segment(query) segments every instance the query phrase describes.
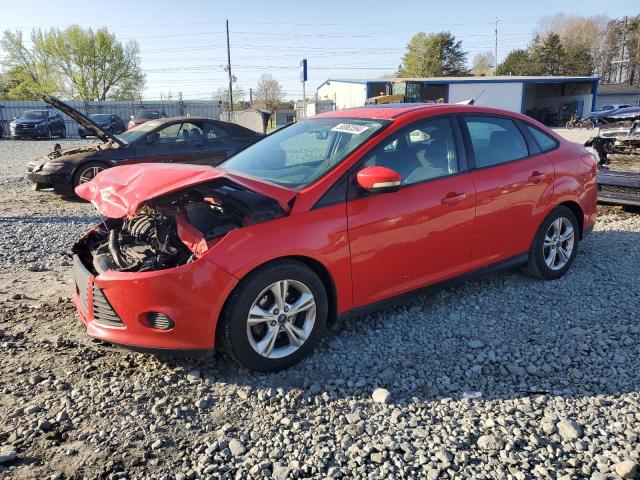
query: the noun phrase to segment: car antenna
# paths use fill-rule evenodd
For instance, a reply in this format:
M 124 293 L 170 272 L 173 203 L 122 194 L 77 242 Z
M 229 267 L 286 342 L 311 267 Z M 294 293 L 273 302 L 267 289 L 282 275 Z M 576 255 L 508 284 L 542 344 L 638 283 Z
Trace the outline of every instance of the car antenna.
M 475 103 L 485 91 L 486 90 L 482 90 L 477 96 L 470 101 L 469 105 L 474 105 Z

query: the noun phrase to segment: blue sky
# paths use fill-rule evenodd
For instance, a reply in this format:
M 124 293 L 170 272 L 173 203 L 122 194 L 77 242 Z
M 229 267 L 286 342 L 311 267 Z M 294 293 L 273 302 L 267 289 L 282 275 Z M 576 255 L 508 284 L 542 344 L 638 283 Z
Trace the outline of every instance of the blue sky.
M 270 73 L 280 81 L 288 98 L 300 98 L 302 91 L 298 70 L 299 60 L 307 57 L 309 64 L 308 95 L 327 78 L 361 78 L 393 73 L 411 36 L 420 31 L 426 32 L 448 30 L 455 34 L 469 53 L 469 61 L 477 53 L 493 50 L 495 17 L 499 17 L 498 52 L 499 61 L 512 49 L 527 46 L 539 17 L 561 11 L 568 14 L 589 15 L 605 14 L 613 18 L 640 13 L 637 0 L 601 1 L 483 1 L 474 0 L 405 2 L 347 1 L 273 1 L 269 2 L 184 0 L 180 1 L 114 0 L 99 3 L 83 1 L 46 2 L 31 0 L 0 0 L 0 29 L 23 30 L 27 39 L 32 28 L 65 27 L 73 23 L 94 28 L 105 26 L 121 40 L 137 39 L 142 52 L 142 63 L 148 77 L 144 97 L 156 99 L 162 94 L 182 92 L 186 99 L 211 98 L 212 92 L 226 84 L 226 51 L 224 21 L 230 19 L 232 69 L 240 88 L 248 92 L 262 73 Z

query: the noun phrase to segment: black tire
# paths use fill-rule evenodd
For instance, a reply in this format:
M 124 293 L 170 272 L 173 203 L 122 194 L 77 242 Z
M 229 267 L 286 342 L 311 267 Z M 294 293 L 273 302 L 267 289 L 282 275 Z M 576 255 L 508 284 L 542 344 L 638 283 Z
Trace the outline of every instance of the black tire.
M 575 125 L 573 121 L 568 121 L 566 124 L 566 128 L 570 130 L 572 130 L 573 129 Z
M 551 280 L 559 278 L 567 272 L 575 260 L 577 253 L 580 234 L 579 225 L 574 213 L 568 208 L 564 206 L 558 206 L 545 218 L 535 235 L 528 255 L 528 264 L 522 269 L 525 273 L 535 278 L 543 280 Z M 552 224 L 561 217 L 569 221 L 573 230 L 573 243 L 571 251 L 567 261 L 561 268 L 553 269 L 545 262 L 544 245 L 546 235 Z
M 228 299 L 217 328 L 217 343 L 226 354 L 239 364 L 254 371 L 266 373 L 273 372 L 288 368 L 300 361 L 311 352 L 321 337 L 326 325 L 328 314 L 328 300 L 325 287 L 319 277 L 307 266 L 297 261 L 288 260 L 269 263 L 257 269 L 242 280 Z M 314 297 L 316 309 L 315 321 L 306 341 L 292 353 L 280 358 L 268 358 L 260 354 L 251 346 L 247 329 L 247 322 L 249 311 L 260 294 L 269 286 L 283 280 L 293 280 L 304 284 Z
M 100 162 L 90 162 L 80 165 L 74 174 L 73 179 L 73 190 L 80 184 L 80 180 L 84 172 L 90 169 L 98 167 L 104 170 L 109 166 Z

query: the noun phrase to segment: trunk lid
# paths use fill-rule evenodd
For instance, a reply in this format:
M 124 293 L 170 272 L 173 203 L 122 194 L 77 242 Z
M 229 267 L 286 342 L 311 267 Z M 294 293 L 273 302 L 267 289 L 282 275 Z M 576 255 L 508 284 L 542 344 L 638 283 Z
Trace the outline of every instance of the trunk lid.
M 50 105 L 61 111 L 85 128 L 94 131 L 97 137 L 104 142 L 106 142 L 110 140 L 122 146 L 127 144 L 114 135 L 105 130 L 99 125 L 94 122 L 77 110 L 63 102 L 55 97 L 44 95 L 43 100 Z
M 103 171 L 91 181 L 80 185 L 74 191 L 80 197 L 91 202 L 102 215 L 113 218 L 133 217 L 145 202 L 164 195 L 193 186 L 218 179 L 226 180 L 239 186 L 274 199 L 287 213 L 290 209 L 290 203 L 296 195 L 295 191 L 256 179 L 245 177 L 224 169 L 192 164 L 146 164 L 143 163 L 110 168 Z

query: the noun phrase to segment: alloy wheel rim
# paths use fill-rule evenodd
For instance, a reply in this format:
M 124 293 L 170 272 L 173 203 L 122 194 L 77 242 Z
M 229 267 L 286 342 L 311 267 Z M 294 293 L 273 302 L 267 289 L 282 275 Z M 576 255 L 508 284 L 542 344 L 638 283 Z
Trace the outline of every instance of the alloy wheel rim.
M 316 318 L 316 304 L 314 296 L 308 287 L 299 281 L 288 279 L 272 283 L 259 294 L 252 304 L 247 317 L 246 329 L 249 342 L 254 351 L 263 357 L 272 359 L 281 358 L 291 355 L 305 344 L 312 332 Z
M 95 166 L 97 167 L 91 167 L 84 170 L 80 176 L 79 183 L 82 184 L 90 181 L 99 173 L 104 169 L 103 167 L 99 167 Z
M 572 224 L 566 217 L 561 217 L 552 222 L 545 235 L 543 247 L 543 255 L 547 266 L 552 270 L 559 270 L 566 266 L 570 259 L 574 248 L 575 236 L 575 232 Z

